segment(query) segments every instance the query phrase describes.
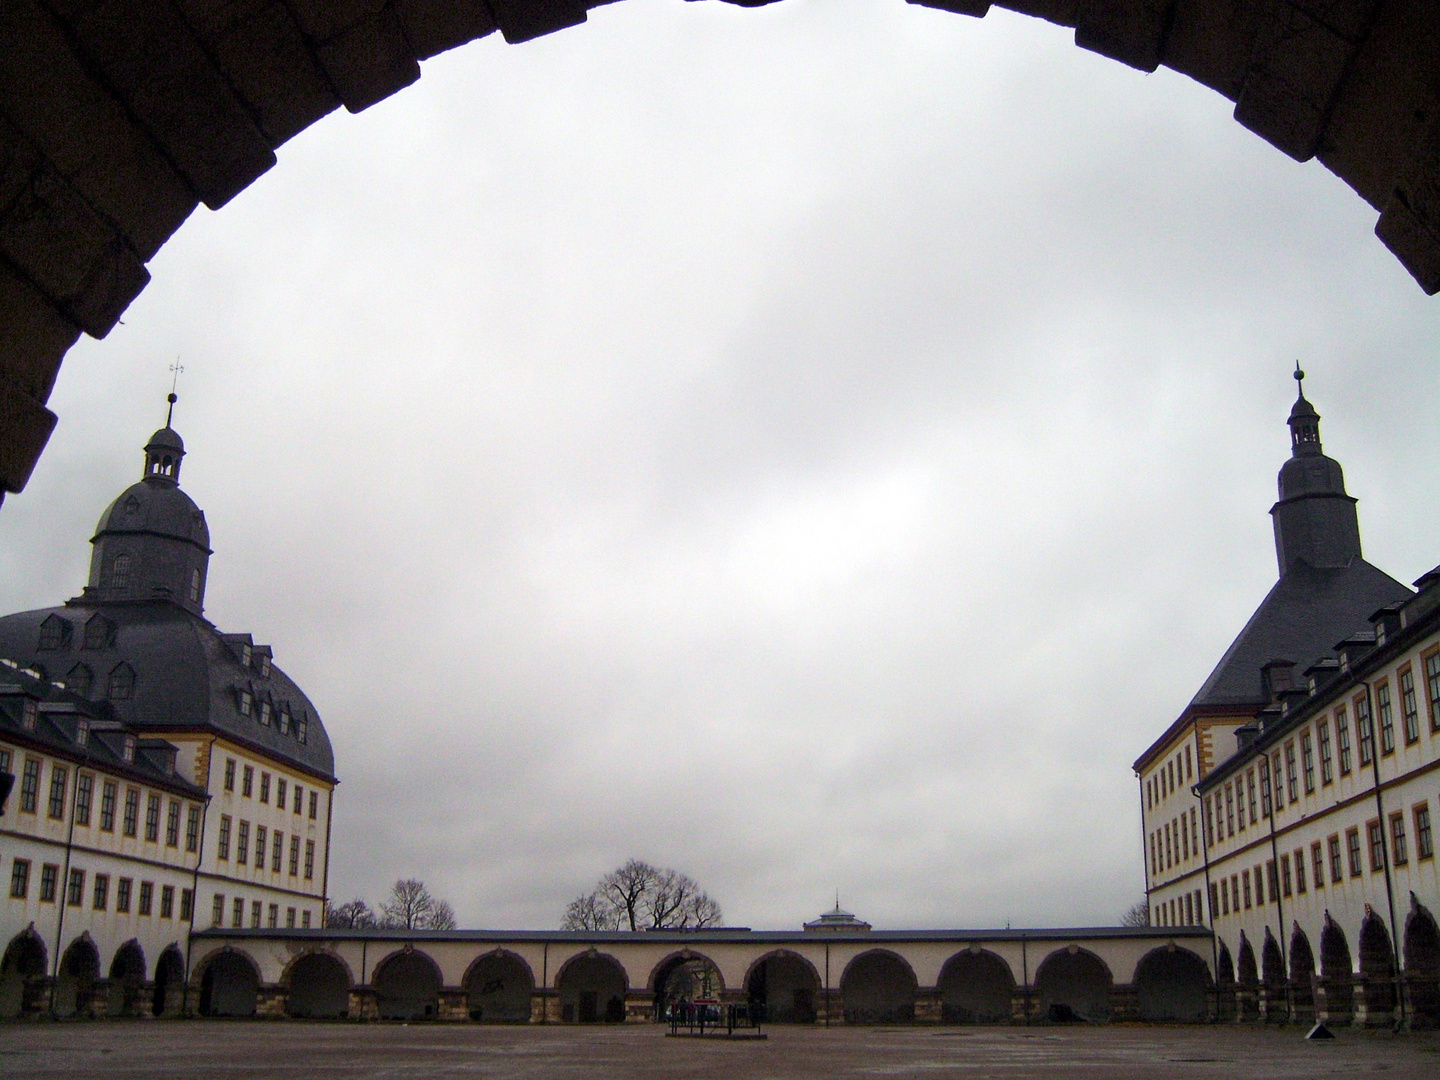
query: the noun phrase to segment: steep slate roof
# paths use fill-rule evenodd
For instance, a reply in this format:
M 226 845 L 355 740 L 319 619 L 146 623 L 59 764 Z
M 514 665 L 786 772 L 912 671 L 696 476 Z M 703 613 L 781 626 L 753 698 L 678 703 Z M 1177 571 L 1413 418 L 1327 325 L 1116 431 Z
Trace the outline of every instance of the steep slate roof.
M 1368 616 L 1384 605 L 1412 597 L 1412 591 L 1357 555 L 1344 568 L 1318 569 L 1299 561 L 1277 581 L 1190 703 L 1190 709 L 1228 705 L 1264 705 L 1268 699 L 1261 682 L 1261 666 L 1272 660 L 1294 661 L 1301 671 L 1318 658 L 1332 654 L 1335 643 L 1355 631 L 1371 629 Z

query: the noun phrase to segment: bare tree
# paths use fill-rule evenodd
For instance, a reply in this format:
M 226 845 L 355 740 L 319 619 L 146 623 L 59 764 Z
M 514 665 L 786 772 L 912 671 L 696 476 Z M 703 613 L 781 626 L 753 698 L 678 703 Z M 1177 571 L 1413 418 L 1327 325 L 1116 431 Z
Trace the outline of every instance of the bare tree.
M 430 894 L 424 883 L 416 879 L 401 879 L 394 882 L 389 899 L 381 904 L 383 919 L 382 925 L 392 928 L 415 929 L 449 929 L 454 927 L 454 913 L 449 904 L 436 898 Z M 449 925 L 436 925 L 438 905 L 438 918 Z
M 1142 899 L 1130 907 L 1121 917 L 1121 925 L 1128 927 L 1150 927 L 1150 908 L 1147 900 Z
M 327 901 L 324 925 L 328 928 L 346 928 L 355 929 L 372 928 L 378 925 L 374 913 L 363 899 L 356 898 L 339 905 L 333 905 Z
M 452 906 L 446 900 L 432 899 L 432 908 L 426 919 L 426 928 L 436 930 L 454 930 L 457 924 Z
M 562 924 L 562 929 L 589 930 L 699 928 L 718 924 L 722 917 L 721 907 L 689 876 L 672 869 L 660 869 L 640 860 L 631 859 L 619 868 L 604 876 L 590 893 L 579 896 L 568 905 Z

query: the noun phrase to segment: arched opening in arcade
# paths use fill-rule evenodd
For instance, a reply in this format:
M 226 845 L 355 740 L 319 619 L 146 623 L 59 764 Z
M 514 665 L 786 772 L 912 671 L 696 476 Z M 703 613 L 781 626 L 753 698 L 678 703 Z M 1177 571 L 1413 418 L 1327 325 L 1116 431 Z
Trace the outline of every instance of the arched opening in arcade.
M 1259 983 L 1259 970 L 1253 946 L 1242 929 L 1237 957 L 1236 972 L 1237 981 L 1241 987 L 1253 989 Z
M 100 976 L 100 963 L 97 949 L 87 934 L 73 941 L 63 955 L 57 976 L 54 994 L 54 1011 L 58 1016 L 87 1015 L 95 996 L 95 985 Z
M 1035 977 L 1035 988 L 1039 1009 L 1039 1019 L 1057 1023 L 1081 1021 L 1101 1022 L 1109 1020 L 1111 1014 L 1110 995 L 1113 984 L 1113 977 L 1107 965 L 1094 954 L 1077 946 L 1070 946 L 1052 953 L 1040 964 Z
M 430 957 L 416 949 L 395 954 L 382 961 L 371 978 L 376 998 L 377 1013 L 381 1019 L 398 1020 L 420 1020 L 437 1018 L 439 1010 L 439 994 L 442 984 L 442 977 L 438 967 Z
M 847 965 L 841 979 L 840 987 L 845 1022 L 853 1024 L 905 1023 L 914 1021 L 918 982 L 909 964 L 896 954 L 883 950 L 872 950 L 857 957 Z
M 144 1004 L 143 996 L 146 978 L 146 965 L 143 950 L 136 939 L 131 939 L 118 949 L 112 961 L 109 974 L 109 1003 L 107 1011 L 110 1016 L 127 1017 L 138 1015 L 142 1011 Z
M 578 1023 L 619 1023 L 625 1020 L 625 999 L 628 988 L 628 977 L 622 965 L 612 957 L 592 951 L 570 960 L 560 971 L 556 984 L 562 1021 Z
M 651 983 L 654 993 L 654 1015 L 657 1021 L 664 1021 L 675 1015 L 685 1016 L 685 1011 L 696 1002 L 716 1002 L 724 988 L 723 979 L 717 965 L 707 957 L 686 951 L 662 960 L 652 975 Z
M 162 953 L 157 963 L 151 1002 L 151 1013 L 157 1017 L 179 1015 L 183 1009 L 185 993 L 185 970 L 183 958 L 177 946 L 171 943 Z
M 1282 988 L 1288 980 L 1283 955 L 1276 939 L 1267 924 L 1261 952 L 1261 980 L 1267 988 Z
M 1366 915 L 1362 921 L 1359 940 L 1359 957 L 1362 992 L 1367 1011 L 1371 1013 L 1388 1013 L 1396 1007 L 1396 974 L 1394 953 L 1385 923 L 1375 912 L 1367 907 Z
M 751 967 L 745 982 L 747 1001 L 757 1016 L 772 1024 L 813 1023 L 817 1017 L 817 1003 L 820 995 L 821 981 L 813 965 L 799 955 L 783 950 L 764 956 Z
M 258 971 L 248 957 L 231 950 L 225 950 L 210 959 L 205 966 L 202 974 L 198 1007 L 201 1015 L 208 1017 L 254 1017 L 257 1008 L 260 980 Z
M 1208 968 L 1201 958 L 1189 950 L 1171 945 L 1155 949 L 1145 955 L 1137 966 L 1133 981 L 1138 1015 L 1143 1021 L 1202 1022 L 1208 1018 L 1208 1004 L 1212 982 Z
M 27 928 L 10 941 L 0 964 L 0 1017 L 17 1017 L 38 1007 L 47 973 L 47 952 L 43 943 L 33 929 Z
M 1411 908 L 1406 920 L 1403 947 L 1405 976 L 1412 1028 L 1420 1030 L 1432 1030 L 1440 1026 L 1440 930 L 1429 910 L 1411 893 Z
M 338 958 L 322 952 L 312 952 L 302 956 L 292 963 L 288 973 L 287 1014 L 295 1018 L 318 1019 L 340 1019 L 348 1016 L 351 984 L 351 976 L 345 965 Z
M 1292 1007 L 1297 1016 L 1306 1017 L 1313 1015 L 1315 1003 L 1314 996 L 1315 961 L 1313 952 L 1308 936 L 1296 921 L 1293 927 L 1289 950 L 1290 972 L 1290 987 Z
M 1010 966 L 997 955 L 986 950 L 974 949 L 959 953 L 949 959 L 943 967 L 938 983 L 943 1022 L 955 1024 L 1009 1022 L 1013 1015 L 1013 998 L 1016 985 Z
M 536 982 L 530 967 L 519 955 L 503 950 L 497 950 L 479 958 L 473 963 L 464 981 L 468 1016 L 473 1021 L 488 1023 L 528 1023 L 531 1018 L 531 1004 Z

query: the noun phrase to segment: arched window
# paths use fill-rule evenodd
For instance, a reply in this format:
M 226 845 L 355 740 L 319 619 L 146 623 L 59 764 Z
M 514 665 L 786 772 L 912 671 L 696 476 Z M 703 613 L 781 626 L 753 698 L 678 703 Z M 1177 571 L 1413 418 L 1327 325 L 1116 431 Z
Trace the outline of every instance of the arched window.
M 129 555 L 123 553 L 116 556 L 112 563 L 110 585 L 114 588 L 128 588 L 131 566 L 131 559 Z
M 200 596 L 201 578 L 200 572 L 198 568 L 192 568 L 190 579 L 189 592 L 189 600 L 192 602 L 198 602 Z
M 77 663 L 67 674 L 64 680 L 68 689 L 81 696 L 88 696 L 93 682 L 93 674 L 90 668 L 83 663 Z
M 128 664 L 121 662 L 110 671 L 108 682 L 108 697 L 112 700 L 129 700 L 133 695 L 135 680 L 135 672 Z

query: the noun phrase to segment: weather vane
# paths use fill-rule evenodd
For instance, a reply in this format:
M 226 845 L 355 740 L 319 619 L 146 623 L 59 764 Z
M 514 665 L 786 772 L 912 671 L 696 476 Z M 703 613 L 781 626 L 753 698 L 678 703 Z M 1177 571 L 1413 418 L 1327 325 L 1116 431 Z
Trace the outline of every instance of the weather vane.
M 178 355 L 176 362 L 168 367 L 172 374 L 172 388 L 167 397 L 168 404 L 166 428 L 170 427 L 173 417 L 173 408 L 178 399 L 176 391 L 179 375 L 185 370 Z

